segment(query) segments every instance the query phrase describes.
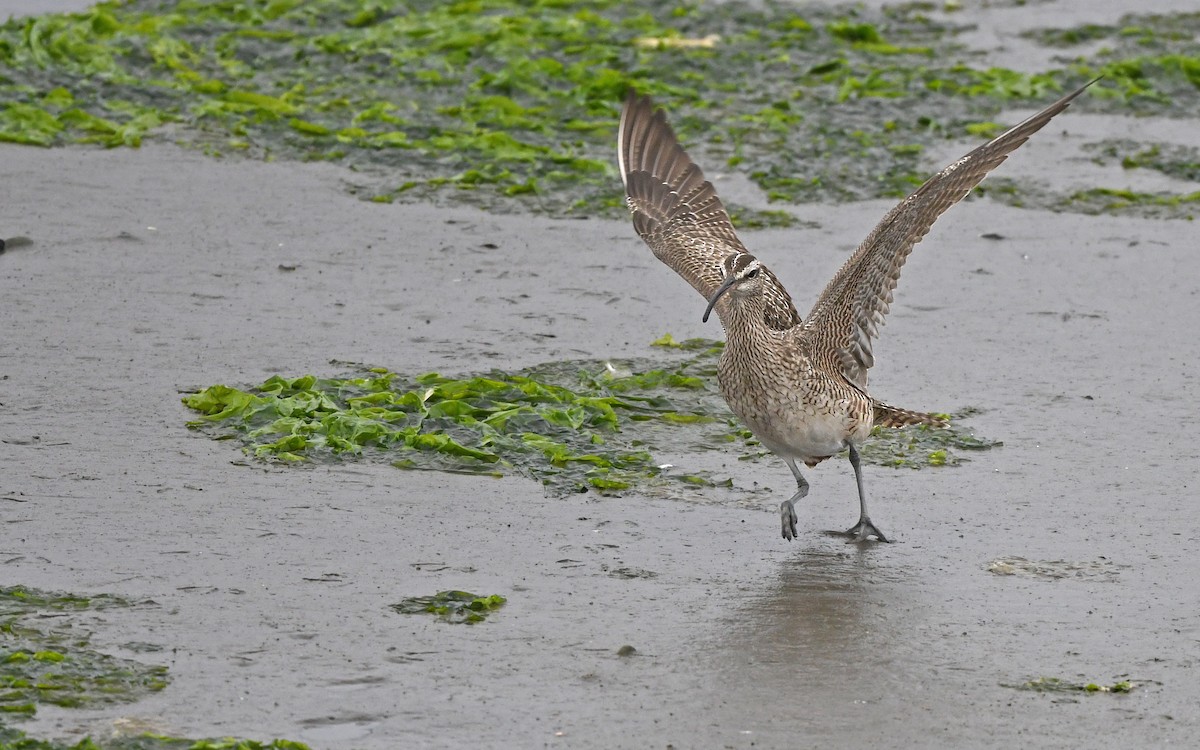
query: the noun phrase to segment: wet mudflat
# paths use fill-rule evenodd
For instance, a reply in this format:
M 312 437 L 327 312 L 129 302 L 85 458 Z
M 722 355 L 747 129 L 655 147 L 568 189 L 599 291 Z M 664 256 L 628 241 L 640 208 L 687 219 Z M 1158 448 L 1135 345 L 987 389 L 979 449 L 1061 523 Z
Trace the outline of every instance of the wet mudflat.
M 699 321 L 703 301 L 653 258 L 624 221 L 566 220 L 355 200 L 342 189 L 347 174 L 333 166 L 218 161 L 155 142 L 133 152 L 0 146 L 6 186 L 0 236 L 29 235 L 35 243 L 0 255 L 6 326 L 0 354 L 1 584 L 123 597 L 139 606 L 99 610 L 88 623 L 93 645 L 116 656 L 169 666 L 170 685 L 119 709 L 40 709 L 19 727 L 38 737 L 104 736 L 127 724 L 187 736 L 287 737 L 318 747 L 475 746 L 654 747 L 860 747 L 871 742 L 944 747 L 1059 746 L 1082 740 L 1140 746 L 1195 743 L 1200 736 L 1200 701 L 1195 489 L 1200 450 L 1181 428 L 1196 409 L 1200 279 L 1192 221 L 1059 214 L 971 200 L 946 215 L 910 259 L 877 349 L 871 389 L 890 402 L 920 410 L 980 409 L 971 424 L 1003 445 L 954 468 L 867 471 L 875 519 L 897 543 L 852 548 L 822 532 L 848 526 L 857 513 L 851 469 L 830 461 L 813 471 L 797 544 L 779 539 L 776 507 L 793 483 L 783 462 L 679 451 L 663 461 L 730 476 L 752 499 L 549 496 L 531 479 L 463 476 L 356 463 L 302 467 L 254 464 L 229 443 L 188 432 L 180 394 L 216 383 L 254 385 L 273 375 L 340 374 L 332 360 L 454 375 L 567 360 L 651 357 L 651 340 L 719 335 Z M 802 227 L 743 236 L 792 291 L 802 311 L 890 202 L 799 206 Z M 1005 175 L 1035 174 L 1066 190 L 1095 166 L 1079 158 L 1080 133 L 1119 136 L 1151 126 L 1159 139 L 1195 145 L 1179 123 L 1070 112 L 1004 166 Z M 508 598 L 484 623 L 465 627 L 392 611 L 397 601 L 452 588 Z M 1132 693 L 1021 689 L 1041 677 L 1081 686 L 1134 683 Z
M 122 643 L 150 640 L 165 647 L 173 684 L 127 709 L 176 732 L 289 736 L 319 746 L 390 747 L 400 737 L 432 745 L 503 744 L 515 737 L 576 745 L 781 744 L 800 733 L 817 744 L 944 737 L 947 745 L 992 744 L 1021 736 L 1058 742 L 1103 728 L 1116 737 L 1181 741 L 1196 735 L 1194 543 L 1198 533 L 1192 498 L 1197 451 L 1175 426 L 1196 398 L 1195 341 L 1180 333 L 1198 306 L 1189 223 L 1042 214 L 972 201 L 949 216 L 906 268 L 904 291 L 882 341 L 876 390 L 915 408 L 980 407 L 979 429 L 1006 444 L 952 470 L 871 470 L 868 485 L 895 545 L 852 548 L 820 533 L 854 520 L 853 481 L 846 465 L 820 466 L 799 545 L 779 540 L 773 498 L 754 508 L 587 495 L 547 498 L 535 482 L 400 471 L 387 466 L 250 467 L 232 446 L 187 433 L 178 392 L 216 381 L 255 383 L 270 373 L 325 372 L 331 357 L 447 371 L 637 353 L 660 334 L 705 335 L 688 296 L 617 222 L 535 220 L 455 210 L 365 204 L 338 193 L 334 169 L 218 163 L 156 145 L 140 152 L 5 150 L 21 227 L 37 244 L 3 256 L 10 326 L 5 348 L 5 579 L 11 583 L 156 601 L 157 608 L 107 612 L 102 636 L 118 654 Z M 879 205 L 824 208 L 821 230 L 759 233 L 750 240 L 794 287 L 828 276 Z M 504 611 L 470 630 L 395 615 L 387 606 L 403 598 L 453 587 L 509 596 Z M 1106 684 L 1128 677 L 1140 686 L 1130 695 L 1037 694 L 1001 687 L 1043 676 Z M 112 713 L 42 710 L 30 727 L 42 733 L 89 731 Z M 785 466 L 734 462 L 722 467 L 740 484 L 790 492 Z M 1007 557 L 1084 567 L 1064 576 L 988 571 Z

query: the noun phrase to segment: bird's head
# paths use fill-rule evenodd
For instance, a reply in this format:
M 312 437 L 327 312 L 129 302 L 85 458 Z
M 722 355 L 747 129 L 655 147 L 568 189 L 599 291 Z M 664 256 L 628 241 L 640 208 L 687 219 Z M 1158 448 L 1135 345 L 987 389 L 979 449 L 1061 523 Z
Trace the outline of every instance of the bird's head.
M 764 270 L 759 260 L 750 254 L 742 252 L 730 254 L 723 262 L 725 275 L 721 284 L 709 299 L 702 321 L 706 323 L 718 300 L 728 292 L 736 298 L 747 299 L 760 294 L 763 288 Z

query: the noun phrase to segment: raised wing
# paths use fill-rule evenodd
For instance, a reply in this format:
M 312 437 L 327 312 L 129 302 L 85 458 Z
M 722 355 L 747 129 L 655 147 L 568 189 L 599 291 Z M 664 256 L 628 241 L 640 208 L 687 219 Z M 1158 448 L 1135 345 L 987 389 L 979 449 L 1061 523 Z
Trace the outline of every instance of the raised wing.
M 712 185 L 679 144 L 662 110 L 655 110 L 651 98 L 631 93 L 622 110 L 618 139 L 618 161 L 635 229 L 659 259 L 674 270 L 707 299 L 718 289 L 724 277 L 723 259 L 732 254 L 748 252 L 736 235 L 725 208 Z M 788 293 L 772 273 L 763 266 L 768 281 L 764 317 L 768 325 L 779 330 L 791 328 L 801 321 Z
M 867 384 L 867 370 L 873 365 L 872 344 L 889 309 L 902 267 L 915 244 L 919 242 L 942 213 L 960 200 L 990 172 L 1092 84 L 1093 80 L 991 141 L 975 149 L 934 176 L 889 212 L 868 236 L 822 292 L 805 324 L 805 331 L 821 339 L 838 354 L 845 376 L 862 387 Z

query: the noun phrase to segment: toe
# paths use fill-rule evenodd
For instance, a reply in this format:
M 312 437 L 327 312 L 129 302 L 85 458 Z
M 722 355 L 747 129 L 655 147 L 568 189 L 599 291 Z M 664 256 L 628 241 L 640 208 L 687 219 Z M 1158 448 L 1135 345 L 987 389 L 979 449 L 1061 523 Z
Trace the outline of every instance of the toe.
M 853 527 L 847 530 L 846 534 L 852 538 L 846 543 L 860 543 L 868 541 L 873 535 L 880 543 L 891 543 L 884 534 L 879 530 L 868 520 L 866 521 L 861 521 Z

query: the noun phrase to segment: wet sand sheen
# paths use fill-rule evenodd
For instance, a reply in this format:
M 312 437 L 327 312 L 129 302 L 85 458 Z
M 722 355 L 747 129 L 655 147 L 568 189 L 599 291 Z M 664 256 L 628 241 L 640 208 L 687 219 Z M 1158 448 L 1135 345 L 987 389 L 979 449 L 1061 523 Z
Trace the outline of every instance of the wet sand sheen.
M 646 251 L 626 222 L 564 221 L 357 201 L 341 192 L 342 172 L 324 165 L 225 163 L 153 143 L 138 151 L 0 149 L 8 184 L 0 232 L 35 240 L 0 257 L 8 332 L 0 341 L 0 445 L 5 503 L 4 583 L 156 601 L 135 611 L 108 611 L 93 640 L 133 659 L 119 644 L 143 641 L 165 646 L 173 684 L 122 711 L 190 735 L 284 736 L 320 747 L 498 747 L 551 742 L 573 747 L 718 746 L 1062 746 L 1099 735 L 1126 746 L 1189 745 L 1200 739 L 1200 689 L 1195 660 L 1199 523 L 1193 496 L 1200 449 L 1176 434 L 1200 395 L 1193 367 L 1200 345 L 1186 330 L 1200 313 L 1200 284 L 1191 223 L 1053 214 L 969 201 L 944 216 L 910 259 L 879 342 L 872 384 L 881 396 L 920 408 L 979 407 L 978 432 L 1006 443 L 960 467 L 916 472 L 868 468 L 874 511 L 898 543 L 857 550 L 821 533 L 853 521 L 854 487 L 849 467 L 828 465 L 813 472 L 797 545 L 779 540 L 775 495 L 756 507 L 679 503 L 645 498 L 545 497 L 537 484 L 355 465 L 305 469 L 244 466 L 232 447 L 187 433 L 178 391 L 218 382 L 249 385 L 273 374 L 334 374 L 330 359 L 457 373 L 567 359 L 640 357 L 654 338 L 717 335 L 698 320 L 704 303 Z M 742 235 L 781 278 L 803 308 L 890 203 L 799 207 L 819 228 Z M 506 594 L 510 602 L 486 623 L 468 631 L 388 611 L 401 598 L 451 588 Z M 1047 695 L 1001 687 L 1041 676 L 1107 683 L 1126 675 L 1140 685 L 1131 695 Z M 22 728 L 39 737 L 110 725 L 117 712 L 43 710 Z M 788 469 L 770 462 L 709 465 L 742 483 L 789 493 Z M 1065 114 L 1065 128 L 1121 129 L 1120 119 Z M 1011 174 L 1034 168 L 1019 152 L 1002 168 Z M 1035 575 L 1073 567 L 1103 575 Z M 1031 574 L 996 575 L 996 561 Z M 624 567 L 657 575 L 615 576 Z

